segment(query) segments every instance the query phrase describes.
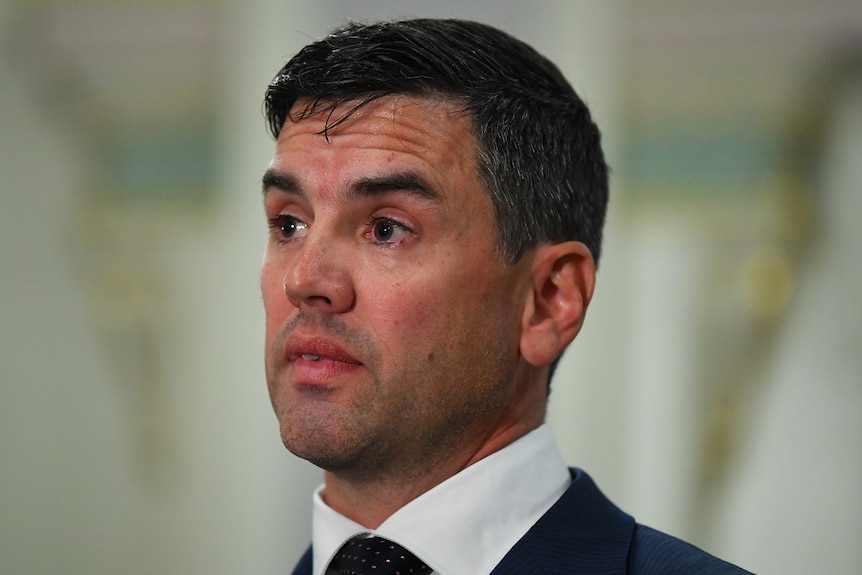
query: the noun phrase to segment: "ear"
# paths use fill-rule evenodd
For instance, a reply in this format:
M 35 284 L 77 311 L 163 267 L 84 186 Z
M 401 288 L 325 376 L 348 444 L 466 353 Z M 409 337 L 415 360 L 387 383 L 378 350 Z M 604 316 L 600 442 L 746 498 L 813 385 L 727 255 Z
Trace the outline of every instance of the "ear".
M 532 285 L 524 311 L 520 344 L 521 355 L 529 364 L 539 367 L 550 364 L 578 334 L 583 324 L 587 308 L 592 297 L 595 284 L 595 264 L 589 249 L 581 242 L 571 241 L 557 244 L 539 246 L 534 254 L 531 271 Z

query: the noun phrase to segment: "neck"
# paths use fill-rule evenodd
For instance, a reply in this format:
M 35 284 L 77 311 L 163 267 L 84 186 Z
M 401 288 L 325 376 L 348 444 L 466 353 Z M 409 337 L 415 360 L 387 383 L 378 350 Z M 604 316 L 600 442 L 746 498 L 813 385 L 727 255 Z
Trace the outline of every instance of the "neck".
M 540 426 L 545 420 L 547 397 L 547 367 L 537 370 L 522 364 L 516 377 L 517 384 L 512 399 L 492 418 L 482 422 L 476 421 L 459 432 L 426 444 L 422 448 L 403 446 L 398 459 L 375 459 L 373 469 L 366 469 L 361 465 L 351 469 L 326 471 L 322 499 L 334 510 L 369 529 L 376 529 L 394 513 L 418 497 L 471 465 L 498 451 Z
M 322 496 L 327 505 L 352 520 L 369 529 L 376 529 L 394 513 L 418 497 L 464 469 L 508 445 L 538 427 L 543 421 L 543 416 L 531 421 L 519 421 L 515 424 L 496 429 L 474 448 L 460 451 L 455 457 L 450 451 L 445 461 L 429 458 L 420 466 L 407 466 L 394 473 L 376 474 L 372 477 L 359 477 L 348 474 L 330 471 L 325 472 L 325 486 Z

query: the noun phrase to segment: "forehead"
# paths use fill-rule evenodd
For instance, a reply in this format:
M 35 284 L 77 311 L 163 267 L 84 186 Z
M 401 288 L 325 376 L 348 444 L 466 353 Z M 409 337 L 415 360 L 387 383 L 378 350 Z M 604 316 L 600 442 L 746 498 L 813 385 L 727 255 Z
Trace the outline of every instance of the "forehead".
M 464 105 L 458 101 L 441 96 L 431 96 L 423 97 L 403 95 L 389 95 L 367 101 L 351 100 L 340 103 L 330 103 L 325 100 L 315 101 L 300 99 L 292 107 L 279 138 L 286 130 L 294 134 L 319 128 L 318 132 L 328 136 L 367 130 L 380 134 L 392 130 L 409 139 L 411 131 L 428 132 L 419 136 L 453 137 L 457 138 L 468 137 L 472 139 L 472 121 Z
M 318 173 L 332 177 L 352 177 L 363 171 L 411 170 L 441 186 L 454 176 L 478 185 L 477 164 L 478 151 L 469 115 L 460 103 L 441 98 L 422 98 L 406 96 L 386 96 L 361 105 L 357 102 L 348 102 L 335 106 L 319 104 L 309 113 L 309 101 L 300 101 L 295 104 L 279 135 L 272 167 L 291 171 L 316 169 Z

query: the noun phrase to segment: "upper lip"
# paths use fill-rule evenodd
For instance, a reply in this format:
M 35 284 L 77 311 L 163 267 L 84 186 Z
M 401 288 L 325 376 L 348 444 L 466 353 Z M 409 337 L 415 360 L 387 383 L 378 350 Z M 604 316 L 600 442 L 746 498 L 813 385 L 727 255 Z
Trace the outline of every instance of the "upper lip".
M 321 359 L 326 359 L 346 363 L 361 364 L 354 356 L 341 345 L 329 337 L 323 336 L 313 336 L 293 335 L 287 339 L 286 352 L 286 357 L 289 362 L 295 361 L 301 358 L 305 355 L 312 355 L 317 356 Z

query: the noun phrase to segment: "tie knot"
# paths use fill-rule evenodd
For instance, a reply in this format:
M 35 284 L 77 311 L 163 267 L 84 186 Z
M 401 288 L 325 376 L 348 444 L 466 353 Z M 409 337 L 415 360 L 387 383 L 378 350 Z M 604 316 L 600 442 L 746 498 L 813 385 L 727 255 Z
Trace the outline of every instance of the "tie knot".
M 344 575 L 424 575 L 431 573 L 431 569 L 408 550 L 394 542 L 384 538 L 375 536 L 368 537 L 360 535 L 349 540 L 339 549 L 329 566 L 329 573 Z

